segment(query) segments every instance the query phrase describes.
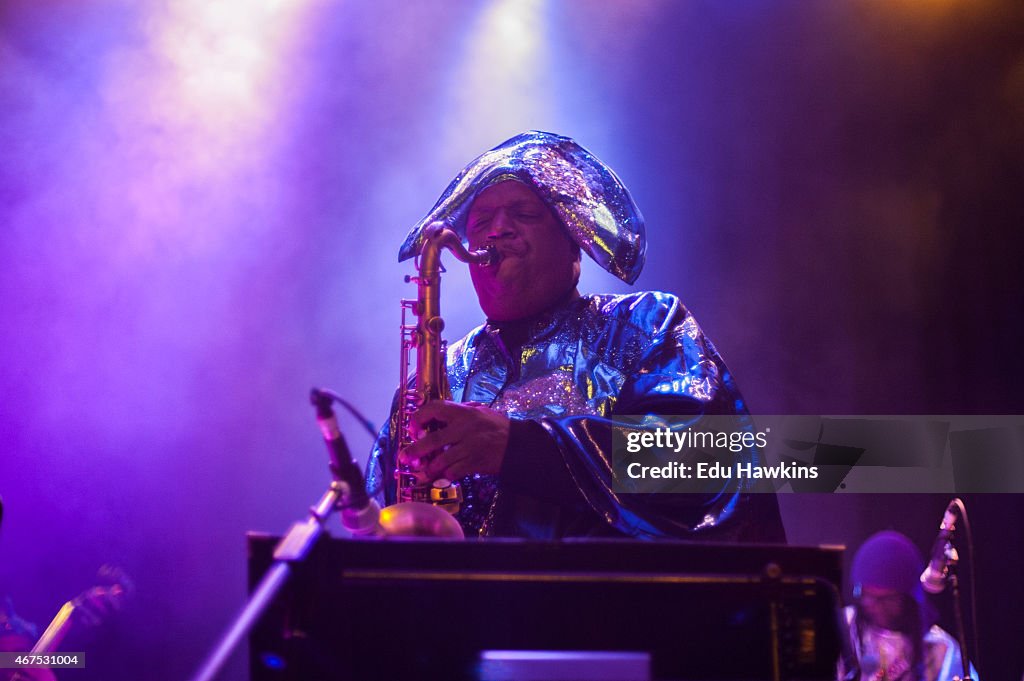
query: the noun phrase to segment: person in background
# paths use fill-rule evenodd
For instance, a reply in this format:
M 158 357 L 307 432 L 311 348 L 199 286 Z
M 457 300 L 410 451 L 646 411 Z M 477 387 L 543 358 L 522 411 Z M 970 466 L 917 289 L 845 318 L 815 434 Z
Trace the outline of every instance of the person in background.
M 27 652 L 31 650 L 38 637 L 38 628 L 15 613 L 11 599 L 7 596 L 0 596 L 0 652 Z M 51 669 L 44 668 L 33 668 L 29 669 L 0 669 L 0 681 L 11 681 L 15 678 L 19 681 L 56 681 L 56 677 Z
M 962 676 L 962 662 L 958 643 L 952 636 L 936 624 L 933 609 L 925 602 L 919 579 L 925 563 L 914 544 L 903 534 L 893 531 L 883 531 L 870 536 L 855 554 L 851 566 L 850 578 L 854 603 L 845 609 L 850 638 L 861 667 L 862 681 L 952 681 Z M 974 681 L 978 681 L 978 676 L 972 665 L 971 672 Z M 845 670 L 840 668 L 839 678 L 845 678 Z

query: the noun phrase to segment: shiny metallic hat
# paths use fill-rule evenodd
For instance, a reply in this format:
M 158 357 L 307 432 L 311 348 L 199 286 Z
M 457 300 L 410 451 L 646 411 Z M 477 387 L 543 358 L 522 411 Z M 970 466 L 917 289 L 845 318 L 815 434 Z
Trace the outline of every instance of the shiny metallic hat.
M 631 285 L 643 269 L 646 246 L 644 219 L 628 191 L 613 171 L 588 151 L 569 138 L 542 131 L 530 131 L 516 136 L 478 157 L 463 169 L 448 186 L 430 212 L 414 226 L 402 245 L 399 254 L 400 261 L 415 257 L 421 249 L 425 228 L 436 221 L 446 222 L 465 240 L 465 225 L 470 206 L 478 194 L 489 186 L 508 179 L 516 179 L 530 186 L 551 209 L 579 247 L 604 269 Z

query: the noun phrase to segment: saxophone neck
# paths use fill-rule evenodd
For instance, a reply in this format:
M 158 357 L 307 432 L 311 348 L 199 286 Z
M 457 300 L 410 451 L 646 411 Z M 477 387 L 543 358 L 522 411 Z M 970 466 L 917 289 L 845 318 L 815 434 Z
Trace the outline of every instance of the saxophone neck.
M 446 248 L 461 262 L 483 266 L 489 266 L 495 264 L 500 258 L 498 251 L 492 244 L 482 249 L 471 251 L 467 249 L 456 232 L 441 222 L 435 222 L 427 228 L 420 254 L 420 275 L 422 276 L 427 272 L 437 272 L 440 265 L 440 251 Z

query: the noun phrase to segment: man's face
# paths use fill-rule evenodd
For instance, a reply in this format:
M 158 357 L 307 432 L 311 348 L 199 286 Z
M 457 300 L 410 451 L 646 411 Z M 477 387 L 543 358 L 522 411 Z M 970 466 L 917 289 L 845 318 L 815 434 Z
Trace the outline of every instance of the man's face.
M 896 590 L 870 586 L 862 586 L 859 602 L 863 616 L 868 623 L 884 629 L 897 629 L 904 616 L 904 596 Z
M 575 289 L 580 267 L 578 250 L 551 211 L 530 187 L 517 181 L 507 180 L 488 187 L 477 196 L 470 208 L 466 227 L 470 249 L 477 249 L 493 242 L 503 258 L 496 266 L 484 267 L 473 265 L 469 268 L 482 310 L 492 321 L 512 321 L 532 316 L 555 304 Z

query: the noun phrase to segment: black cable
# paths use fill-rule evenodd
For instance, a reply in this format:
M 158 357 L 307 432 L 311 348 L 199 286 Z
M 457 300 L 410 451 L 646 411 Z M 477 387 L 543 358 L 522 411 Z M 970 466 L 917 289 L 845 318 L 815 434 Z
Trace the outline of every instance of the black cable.
M 328 389 L 319 389 L 319 391 L 326 395 L 346 409 L 366 430 L 372 438 L 376 439 L 378 434 L 378 430 L 372 422 L 368 419 L 357 409 L 346 400 L 336 393 Z

